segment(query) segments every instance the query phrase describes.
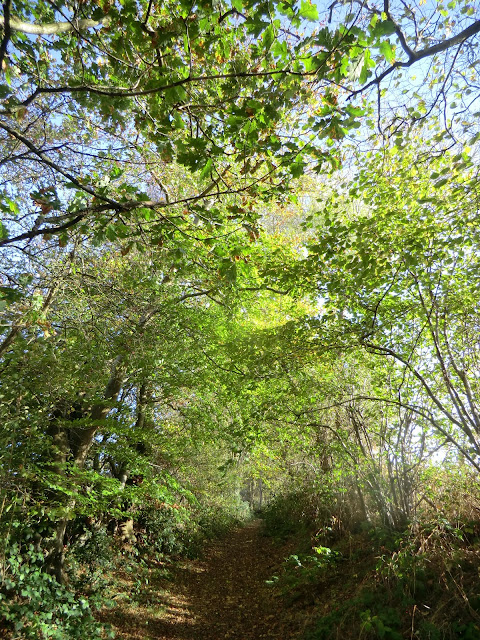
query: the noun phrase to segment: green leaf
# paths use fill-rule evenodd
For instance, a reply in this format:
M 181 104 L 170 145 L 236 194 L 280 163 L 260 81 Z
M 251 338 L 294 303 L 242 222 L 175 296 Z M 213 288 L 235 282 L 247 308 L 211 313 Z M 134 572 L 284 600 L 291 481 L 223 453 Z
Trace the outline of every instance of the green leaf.
M 287 43 L 283 41 L 276 40 L 276 41 L 272 49 L 272 52 L 274 56 L 280 58 L 285 59 L 288 53 L 288 50 Z
M 268 25 L 270 26 L 265 30 L 263 37 L 264 48 L 267 52 L 269 50 L 271 46 L 275 39 L 275 37 L 274 30 L 272 25 Z
M 362 66 L 360 74 L 359 79 L 360 84 L 365 84 L 367 80 L 368 76 L 368 67 L 366 63 L 364 62 Z M 366 51 L 365 55 L 370 52 Z
M 384 20 L 386 21 L 381 21 L 376 24 L 372 32 L 372 36 L 376 38 L 380 38 L 380 37 L 392 35 L 396 32 L 396 27 L 394 23 L 390 20 Z
M 146 221 L 150 221 L 153 217 L 153 213 L 152 209 L 145 207 L 141 207 L 138 211 L 142 218 L 146 220 Z
M 219 269 L 219 272 L 222 278 L 224 278 L 227 282 L 232 283 L 236 282 L 237 276 L 237 269 L 236 262 L 229 259 L 224 259 Z
M 395 55 L 394 50 L 392 46 L 388 40 L 387 40 L 380 42 L 379 49 L 380 51 L 385 58 L 389 64 L 394 60 Z
M 23 294 L 18 290 L 11 287 L 4 286 L 0 286 L 0 300 L 4 300 L 6 304 L 11 304 L 20 300 L 23 298 Z
M 203 179 L 207 177 L 210 173 L 212 169 L 213 165 L 213 162 L 211 158 L 209 158 L 205 165 L 200 174 L 200 178 Z
M 294 162 L 290 167 L 290 171 L 292 175 L 293 178 L 298 178 L 303 175 L 305 166 L 306 165 L 302 162 Z
M 105 234 L 107 238 L 111 241 L 114 241 L 117 237 L 116 229 L 114 225 L 108 225 L 105 230 Z
M 0 239 L 8 238 L 9 234 L 8 230 L 2 222 L 0 222 Z
M 355 117 L 359 117 L 365 115 L 365 109 L 362 108 L 357 106 L 351 105 L 347 105 L 346 109 L 345 110 L 350 116 Z
M 12 93 L 11 88 L 7 85 L 2 85 L 4 84 L 0 85 L 0 99 L 4 99 L 5 98 Z
M 319 21 L 319 15 L 317 7 L 308 0 L 302 0 L 299 12 L 300 16 L 310 21 Z
M 185 128 L 185 124 L 179 112 L 175 112 L 173 116 L 174 120 L 174 125 L 175 129 L 183 129 Z

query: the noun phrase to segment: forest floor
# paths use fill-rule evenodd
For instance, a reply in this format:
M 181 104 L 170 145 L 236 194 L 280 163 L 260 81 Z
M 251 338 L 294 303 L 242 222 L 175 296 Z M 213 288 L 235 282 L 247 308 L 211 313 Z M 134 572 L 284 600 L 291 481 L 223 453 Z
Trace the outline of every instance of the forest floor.
M 291 545 L 280 545 L 261 533 L 261 521 L 255 520 L 244 526 L 233 529 L 225 538 L 213 542 L 205 548 L 202 559 L 186 560 L 176 566 L 173 572 L 172 580 L 167 583 L 156 575 L 153 569 L 143 598 L 135 597 L 122 599 L 115 608 L 104 612 L 101 619 L 111 624 L 117 633 L 117 638 L 132 640 L 291 640 L 298 637 L 304 624 L 291 610 L 285 608 L 285 603 L 266 582 L 276 571 L 292 551 Z M 132 588 L 132 576 L 126 578 L 125 588 Z
M 414 540 L 405 533 L 401 543 L 383 528 L 339 536 L 331 547 L 312 547 L 312 539 L 305 531 L 282 543 L 263 534 L 261 520 L 254 520 L 205 546 L 201 559 L 176 561 L 173 565 L 158 563 L 141 568 L 138 563 L 130 563 L 126 554 L 124 566 L 115 573 L 113 598 L 116 607 L 102 610 L 101 621 L 112 625 L 118 640 L 299 640 L 303 638 L 322 640 L 355 640 L 360 637 L 441 639 L 456 640 L 480 640 L 480 595 L 478 589 L 478 577 L 480 570 L 480 542 L 471 543 L 438 528 L 426 530 Z

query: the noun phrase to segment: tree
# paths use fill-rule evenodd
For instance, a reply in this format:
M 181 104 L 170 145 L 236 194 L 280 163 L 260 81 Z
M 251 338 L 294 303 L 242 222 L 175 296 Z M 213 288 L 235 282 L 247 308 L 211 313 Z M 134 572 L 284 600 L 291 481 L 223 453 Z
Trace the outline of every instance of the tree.
M 332 3 L 322 14 L 309 2 L 184 3 L 153 7 L 152 3 L 108 3 L 101 6 L 38 3 L 5 2 L 0 57 L 6 78 L 2 88 L 4 106 L 1 122 L 3 152 L 2 163 L 6 171 L 32 175 L 35 183 L 29 194 L 10 185 L 3 193 L 3 210 L 6 214 L 0 246 L 22 246 L 37 237 L 61 236 L 60 243 L 67 244 L 67 234 L 77 227 L 85 234 L 93 230 L 100 238 L 123 236 L 130 220 L 145 229 L 143 240 L 161 227 L 195 233 L 202 238 L 216 237 L 210 230 L 232 215 L 249 226 L 257 218 L 243 200 L 283 197 L 291 177 L 298 177 L 311 166 L 317 173 L 338 165 L 343 139 L 369 116 L 370 89 L 378 89 L 378 102 L 393 110 L 393 133 L 406 121 L 421 121 L 454 91 L 466 102 L 475 82 L 475 51 L 472 44 L 480 29 L 467 2 L 425 9 L 421 5 Z M 434 96 L 433 103 L 416 93 L 416 106 L 393 108 L 400 89 L 384 90 L 385 81 L 400 78 L 402 70 L 417 66 Z M 175 162 L 199 174 L 203 183 L 177 198 L 171 198 L 156 166 Z M 458 112 L 444 123 L 453 136 L 460 127 L 472 127 L 466 113 L 471 105 L 458 103 Z M 142 180 L 119 180 L 119 166 L 143 165 Z M 212 215 L 212 203 L 221 200 L 234 208 Z M 423 60 L 431 61 L 432 70 L 423 71 Z
M 477 272 L 476 175 L 471 156 L 444 147 L 477 135 L 468 96 L 476 81 L 475 47 L 480 26 L 466 3 L 434 6 L 335 2 L 322 11 L 309 2 L 169 2 L 158 7 L 147 1 L 96 4 L 4 1 L 1 24 L 0 67 L 6 79 L 0 87 L 1 247 L 5 260 L 1 271 L 0 308 L 6 318 L 0 329 L 2 480 L 1 509 L 8 508 L 22 553 L 33 539 L 39 564 L 64 583 L 69 550 L 95 520 L 132 518 L 142 497 L 158 512 L 175 495 L 192 500 L 225 476 L 230 499 L 239 501 L 239 486 L 230 471 L 237 467 L 248 479 L 305 478 L 316 490 L 321 477 L 330 506 L 353 491 L 367 516 L 374 511 L 389 525 L 400 526 L 412 512 L 412 479 L 427 455 L 445 441 L 479 470 L 480 434 L 477 381 L 477 300 L 472 283 Z M 373 148 L 352 184 L 339 186 L 341 172 L 329 183 L 321 176 L 353 158 L 349 138 Z M 402 74 L 417 68 L 430 95 L 406 89 L 411 104 L 401 106 Z M 330 196 L 320 215 L 307 215 L 313 197 L 301 191 L 307 182 Z M 209 468 L 191 493 L 185 488 L 199 460 Z M 389 385 L 380 385 L 372 363 L 380 356 Z M 305 232 L 286 223 L 290 206 L 295 222 L 307 217 Z M 442 122 L 431 116 L 448 103 Z M 429 145 L 413 138 L 418 125 Z M 451 93 L 461 93 L 457 107 L 449 103 Z M 440 439 L 423 445 L 433 429 Z M 371 139 L 381 130 L 381 150 Z M 212 471 L 217 441 L 219 466 Z
M 394 393 L 378 400 L 407 408 L 431 424 L 436 432 L 453 445 L 478 471 L 479 454 L 476 317 L 477 313 L 476 274 L 478 268 L 477 197 L 477 178 L 473 163 L 466 152 L 457 155 L 443 154 L 424 163 L 418 160 L 420 140 L 400 149 L 394 147 L 369 154 L 348 193 L 361 203 L 356 212 L 349 208 L 342 196 L 332 198 L 325 208 L 317 242 L 310 244 L 305 266 L 310 272 L 321 264 L 321 275 L 316 276 L 318 294 L 325 299 L 326 307 L 338 317 L 338 339 L 345 349 L 355 345 L 373 354 L 395 361 L 399 374 Z

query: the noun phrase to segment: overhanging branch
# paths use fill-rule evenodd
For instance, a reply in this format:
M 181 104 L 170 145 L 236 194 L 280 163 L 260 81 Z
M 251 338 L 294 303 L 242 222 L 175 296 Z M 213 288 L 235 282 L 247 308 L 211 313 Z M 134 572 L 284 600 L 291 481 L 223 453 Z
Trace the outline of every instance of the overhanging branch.
M 57 35 L 73 31 L 78 31 L 108 25 L 110 18 L 106 16 L 100 20 L 82 19 L 78 19 L 66 22 L 60 22 L 40 24 L 34 24 L 26 22 L 12 16 L 6 21 L 4 16 L 0 16 L 0 26 L 4 27 L 6 22 L 8 23 L 11 30 L 31 35 Z
M 386 69 L 381 74 L 359 89 L 350 93 L 348 100 L 374 86 L 380 85 L 382 81 L 397 69 L 402 68 L 408 68 L 417 62 L 425 58 L 430 57 L 454 47 L 462 44 L 472 37 L 480 32 L 480 20 L 477 20 L 459 33 L 436 44 L 418 51 L 414 51 L 407 46 L 404 35 L 396 25 L 396 32 L 402 46 L 408 57 L 407 61 L 398 61 Z
M 21 102 L 21 106 L 27 106 L 35 100 L 40 94 L 68 94 L 87 93 L 106 96 L 113 98 L 117 98 L 136 97 L 157 94 L 162 94 L 174 88 L 191 84 L 203 83 L 209 81 L 245 78 L 264 77 L 271 77 L 277 75 L 288 75 L 302 77 L 307 77 L 315 75 L 319 70 L 306 72 L 296 71 L 286 68 L 284 69 L 274 69 L 267 71 L 244 71 L 196 76 L 189 76 L 167 84 L 163 84 L 147 89 L 135 89 L 126 87 L 83 85 L 70 86 L 38 87 L 28 98 Z

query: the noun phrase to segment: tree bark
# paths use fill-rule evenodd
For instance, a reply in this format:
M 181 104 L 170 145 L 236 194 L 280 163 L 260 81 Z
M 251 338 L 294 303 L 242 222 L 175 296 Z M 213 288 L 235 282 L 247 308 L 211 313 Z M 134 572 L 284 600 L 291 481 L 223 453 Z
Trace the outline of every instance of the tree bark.
M 112 366 L 110 378 L 105 388 L 104 397 L 105 401 L 94 406 L 91 411 L 89 416 L 92 422 L 90 426 L 71 429 L 59 426 L 54 427 L 52 431 L 53 437 L 53 452 L 54 468 L 59 475 L 65 475 L 65 466 L 69 461 L 74 469 L 82 469 L 102 419 L 105 419 L 112 407 L 112 403 L 116 401 L 124 381 L 125 369 L 125 364 L 122 356 L 118 356 Z M 69 519 L 68 514 L 57 522 L 55 528 L 55 533 L 50 553 L 47 558 L 46 563 L 59 583 L 66 583 L 65 564 L 65 535 Z M 77 500 L 73 496 L 64 507 L 70 512 L 75 506 Z
M 112 407 L 112 405 L 117 399 L 124 381 L 125 369 L 125 364 L 122 356 L 118 356 L 115 360 L 112 366 L 110 378 L 105 389 L 104 396 L 105 402 L 99 403 L 92 407 L 90 414 L 91 426 L 75 428 L 70 431 L 70 442 L 72 459 L 76 467 L 83 468 L 89 451 L 93 443 L 94 437 L 100 425 L 99 423 L 106 418 Z

